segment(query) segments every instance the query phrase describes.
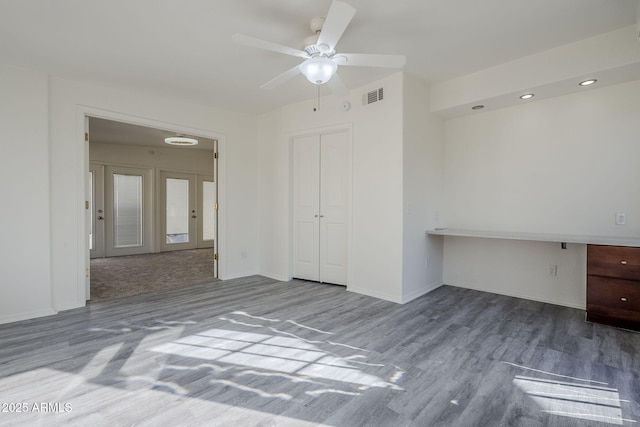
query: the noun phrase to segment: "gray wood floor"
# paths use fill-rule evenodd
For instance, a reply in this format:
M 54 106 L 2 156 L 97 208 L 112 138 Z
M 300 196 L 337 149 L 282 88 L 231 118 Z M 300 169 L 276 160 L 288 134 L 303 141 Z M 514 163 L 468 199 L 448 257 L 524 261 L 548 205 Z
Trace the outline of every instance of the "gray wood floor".
M 444 286 L 410 303 L 399 305 L 344 291 L 342 287 L 295 281 L 283 283 L 256 276 L 101 303 L 43 318 L 0 326 L 0 425 L 44 425 L 117 426 L 121 425 L 294 426 L 322 425 L 335 426 L 571 426 L 636 425 L 640 418 L 640 334 L 584 322 L 584 311 L 486 293 Z

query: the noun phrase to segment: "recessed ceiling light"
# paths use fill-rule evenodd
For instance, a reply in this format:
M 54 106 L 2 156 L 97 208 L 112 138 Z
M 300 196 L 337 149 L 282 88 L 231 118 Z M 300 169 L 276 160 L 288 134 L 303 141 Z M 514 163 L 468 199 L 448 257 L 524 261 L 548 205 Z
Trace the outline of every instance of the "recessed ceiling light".
M 471 108 L 474 110 L 479 110 L 484 108 L 484 105 L 476 105 Z
M 527 99 L 533 98 L 534 96 L 534 94 L 530 93 L 526 94 L 524 94 L 520 96 L 520 99 L 526 100 Z
M 588 86 L 593 84 L 597 82 L 597 80 L 595 79 L 588 79 L 590 80 L 586 80 L 579 83 L 580 86 Z
M 164 142 L 170 145 L 183 146 L 191 146 L 196 145 L 198 144 L 198 140 L 191 138 L 184 137 L 180 136 L 175 136 L 177 137 L 171 137 L 165 138 Z

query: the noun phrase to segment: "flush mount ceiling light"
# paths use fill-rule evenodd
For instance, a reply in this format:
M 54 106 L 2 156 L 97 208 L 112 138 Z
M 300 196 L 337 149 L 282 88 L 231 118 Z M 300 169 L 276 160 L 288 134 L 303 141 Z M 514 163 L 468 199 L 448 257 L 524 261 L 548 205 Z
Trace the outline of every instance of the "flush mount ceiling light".
M 597 82 L 597 80 L 595 79 L 588 79 L 590 80 L 585 80 L 579 83 L 580 86 L 588 86 L 593 84 Z
M 198 144 L 198 140 L 181 136 L 178 136 L 174 137 L 169 137 L 164 140 L 166 144 L 178 146 L 191 146 L 196 145 Z
M 530 93 L 526 94 L 524 94 L 520 96 L 520 99 L 527 100 L 525 99 L 530 99 L 534 97 L 534 94 Z
M 333 77 L 337 70 L 337 64 L 329 58 L 318 56 L 306 60 L 299 66 L 299 70 L 311 83 L 319 85 L 328 82 Z

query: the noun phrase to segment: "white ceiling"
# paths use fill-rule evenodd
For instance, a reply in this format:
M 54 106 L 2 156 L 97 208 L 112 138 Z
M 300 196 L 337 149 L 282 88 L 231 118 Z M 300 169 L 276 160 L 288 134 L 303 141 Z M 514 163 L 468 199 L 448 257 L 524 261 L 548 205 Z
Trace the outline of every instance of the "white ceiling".
M 331 4 L 329 0 L 0 0 L 0 59 L 14 64 L 43 70 L 57 76 L 145 91 L 233 110 L 257 113 L 316 96 L 315 89 L 301 75 L 274 91 L 259 90 L 260 85 L 301 61 L 297 58 L 234 44 L 230 38 L 237 32 L 297 48 L 309 33 L 308 22 L 312 17 L 324 15 Z M 635 24 L 638 0 L 345 0 L 358 10 L 337 47 L 338 52 L 403 54 L 407 56 L 406 71 L 431 83 L 447 80 L 565 44 Z M 396 70 L 341 67 L 339 73 L 349 88 L 359 87 L 390 74 Z
M 164 138 L 176 136 L 175 132 L 103 119 L 90 117 L 89 122 L 90 143 L 124 144 L 127 145 L 139 145 L 166 149 L 185 150 L 201 150 L 214 151 L 214 140 L 196 135 L 191 135 L 182 133 L 181 136 L 190 137 L 198 140 L 197 146 L 170 146 L 164 143 Z

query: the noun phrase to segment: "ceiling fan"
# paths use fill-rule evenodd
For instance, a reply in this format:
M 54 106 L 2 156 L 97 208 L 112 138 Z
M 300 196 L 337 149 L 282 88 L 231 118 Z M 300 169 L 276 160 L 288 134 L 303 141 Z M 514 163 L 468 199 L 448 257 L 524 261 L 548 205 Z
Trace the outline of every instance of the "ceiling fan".
M 404 55 L 365 54 L 349 53 L 336 53 L 335 47 L 355 14 L 356 10 L 345 2 L 334 0 L 329 9 L 326 18 L 315 18 L 311 20 L 310 25 L 314 34 L 304 40 L 304 49 L 300 50 L 241 34 L 234 34 L 233 39 L 236 43 L 299 57 L 305 59 L 302 63 L 288 70 L 261 86 L 264 90 L 277 87 L 300 74 L 304 75 L 310 82 L 316 85 L 327 84 L 333 93 L 337 96 L 344 96 L 348 95 L 348 89 L 336 73 L 338 66 L 378 67 L 387 68 L 402 68 L 407 60 Z

